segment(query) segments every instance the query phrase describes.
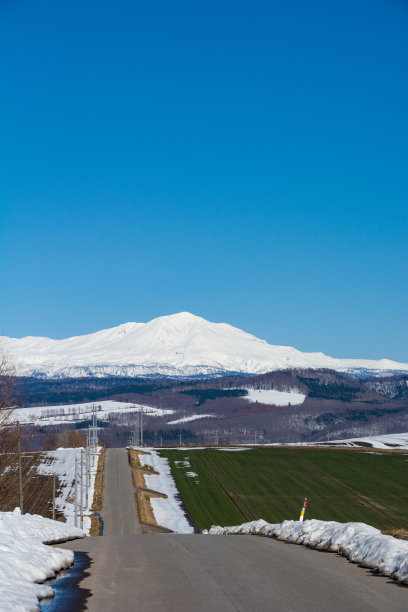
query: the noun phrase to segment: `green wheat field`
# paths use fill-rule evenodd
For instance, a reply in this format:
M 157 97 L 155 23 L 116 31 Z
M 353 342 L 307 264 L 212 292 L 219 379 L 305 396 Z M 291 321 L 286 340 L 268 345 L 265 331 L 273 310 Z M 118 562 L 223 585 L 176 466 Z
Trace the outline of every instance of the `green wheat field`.
M 308 506 L 305 517 L 343 522 L 354 521 L 364 522 L 383 530 L 408 528 L 408 455 L 385 453 L 380 454 L 342 450 L 329 450 L 285 448 L 255 448 L 241 451 L 233 451 L 213 449 L 193 450 L 162 450 L 161 454 L 168 459 L 175 482 L 188 513 L 200 531 L 214 524 L 227 526 L 262 518 L 269 522 L 276 523 L 288 519 L 298 520 L 304 497 L 308 497 Z

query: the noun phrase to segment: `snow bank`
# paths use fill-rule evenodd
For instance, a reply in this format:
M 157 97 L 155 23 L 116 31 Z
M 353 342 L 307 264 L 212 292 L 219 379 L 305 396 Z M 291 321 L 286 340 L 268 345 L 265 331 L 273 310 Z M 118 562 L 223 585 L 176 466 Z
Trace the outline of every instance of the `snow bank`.
M 148 448 L 144 450 L 150 453 L 145 459 L 146 463 L 152 466 L 160 474 L 156 475 L 145 475 L 144 477 L 147 487 L 155 491 L 166 494 L 168 498 L 151 498 L 150 500 L 155 518 L 158 524 L 171 530 L 176 533 L 194 533 L 194 529 L 189 523 L 183 509 L 178 491 L 173 479 L 167 459 L 160 456 L 157 451 Z
M 242 535 L 247 534 L 273 537 L 287 542 L 305 545 L 316 549 L 339 553 L 353 562 L 404 583 L 408 583 L 408 541 L 400 540 L 388 535 L 384 535 L 377 529 L 363 523 L 340 523 L 332 521 L 308 520 L 303 522 L 295 521 L 285 521 L 280 524 L 270 524 L 262 519 L 232 527 L 224 527 L 214 526 L 208 531 L 202 531 L 211 535 Z
M 73 563 L 74 555 L 72 551 L 49 547 L 45 543 L 58 542 L 85 536 L 85 532 L 72 526 L 36 515 L 22 515 L 18 507 L 12 512 L 0 512 L 0 612 L 21 612 L 38 610 L 38 599 L 54 595 L 51 586 L 39 584 Z
M 20 509 L 16 508 L 13 512 L 0 512 L 0 537 L 6 534 L 10 534 L 16 537 L 21 538 L 33 537 L 38 539 L 45 544 L 55 543 L 74 538 L 80 538 L 86 535 L 85 530 L 80 529 L 66 523 L 45 518 L 39 515 L 21 514 Z

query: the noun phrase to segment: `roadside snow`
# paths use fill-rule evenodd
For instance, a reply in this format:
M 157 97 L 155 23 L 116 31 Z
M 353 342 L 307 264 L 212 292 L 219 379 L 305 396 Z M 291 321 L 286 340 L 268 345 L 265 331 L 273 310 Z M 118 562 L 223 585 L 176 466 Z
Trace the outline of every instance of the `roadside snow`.
M 262 519 L 232 527 L 224 527 L 214 526 L 208 531 L 202 531 L 211 535 L 243 535 L 248 534 L 272 537 L 292 543 L 301 544 L 320 550 L 335 552 L 341 554 L 353 562 L 404 583 L 408 583 L 408 541 L 400 540 L 388 535 L 384 535 L 377 529 L 363 523 L 340 523 L 332 521 L 308 520 L 303 522 L 295 521 L 285 521 L 280 524 L 270 524 Z
M 306 397 L 304 394 L 293 391 L 289 392 L 283 392 L 272 389 L 273 390 L 267 390 L 247 389 L 248 394 L 241 398 L 253 402 L 257 402 L 272 405 L 279 406 L 298 405 L 303 403 Z
M 151 454 L 145 460 L 160 474 L 156 475 L 144 475 L 146 486 L 150 489 L 166 494 L 168 498 L 151 498 L 150 500 L 155 518 L 158 524 L 171 530 L 176 533 L 194 533 L 194 529 L 189 523 L 182 507 L 179 494 L 173 479 L 167 459 L 160 456 L 159 453 L 150 448 L 142 449 Z
M 215 418 L 215 415 L 207 414 L 202 414 L 200 415 L 192 415 L 188 417 L 181 418 L 176 420 L 170 421 L 166 424 L 171 425 L 172 425 L 189 422 L 192 421 L 205 418 Z
M 21 514 L 17 507 L 13 512 L 0 512 L 0 548 L 1 552 L 0 561 L 0 612 L 21 612 L 38 610 L 38 600 L 54 595 L 51 586 L 38 584 L 53 576 L 62 569 L 68 567 L 73 563 L 74 555 L 72 551 L 49 547 L 44 544 L 64 541 L 68 539 L 84 537 L 86 532 L 79 529 L 58 521 L 54 521 L 37 515 Z

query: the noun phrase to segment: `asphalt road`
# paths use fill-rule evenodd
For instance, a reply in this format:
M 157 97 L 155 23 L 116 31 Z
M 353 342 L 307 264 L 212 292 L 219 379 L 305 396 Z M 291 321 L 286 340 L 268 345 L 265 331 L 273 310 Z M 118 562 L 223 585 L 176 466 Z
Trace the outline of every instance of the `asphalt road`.
M 139 522 L 137 513 L 135 495 L 132 480 L 132 474 L 128 462 L 127 453 L 126 449 L 114 448 L 106 450 L 104 473 L 103 512 L 101 512 L 104 522 L 104 534 L 108 536 L 133 535 L 142 533 L 142 528 Z
M 64 547 L 89 553 L 92 562 L 89 575 L 81 582 L 81 588 L 90 590 L 91 595 L 87 601 L 87 609 L 91 611 L 133 611 L 222 612 L 254 610 L 263 611 L 345 611 L 349 612 L 382 611 L 406 611 L 408 607 L 408 588 L 398 586 L 386 578 L 376 576 L 339 556 L 277 541 L 272 539 L 252 536 L 214 536 L 165 534 L 153 535 L 141 535 L 134 506 L 134 498 L 125 451 L 111 448 L 107 454 L 105 475 L 106 491 L 103 512 L 106 527 L 105 536 L 67 542 Z

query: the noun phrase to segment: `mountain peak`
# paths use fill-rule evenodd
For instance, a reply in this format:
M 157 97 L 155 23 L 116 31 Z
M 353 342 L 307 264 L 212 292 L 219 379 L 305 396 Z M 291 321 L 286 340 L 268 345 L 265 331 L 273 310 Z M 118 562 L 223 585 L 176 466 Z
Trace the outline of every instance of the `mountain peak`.
M 24 376 L 43 375 L 51 377 L 100 376 L 204 376 L 234 373 L 256 374 L 283 369 L 326 368 L 346 372 L 367 372 L 376 373 L 408 371 L 408 364 L 401 364 L 388 360 L 335 359 L 320 353 L 303 353 L 289 346 L 274 346 L 242 330 L 225 323 L 212 323 L 201 317 L 185 311 L 156 318 L 146 323 L 130 322 L 94 333 L 61 340 L 30 337 L 17 339 L 3 338 L 4 348 L 13 355 L 19 374 Z
M 172 322 L 172 321 L 184 323 L 182 322 L 200 322 L 204 321 L 208 323 L 205 319 L 199 316 L 193 314 L 187 311 L 176 313 L 168 315 L 164 315 L 156 318 L 149 322 L 151 323 L 154 321 L 167 321 Z

